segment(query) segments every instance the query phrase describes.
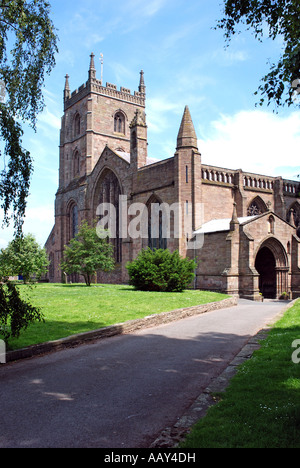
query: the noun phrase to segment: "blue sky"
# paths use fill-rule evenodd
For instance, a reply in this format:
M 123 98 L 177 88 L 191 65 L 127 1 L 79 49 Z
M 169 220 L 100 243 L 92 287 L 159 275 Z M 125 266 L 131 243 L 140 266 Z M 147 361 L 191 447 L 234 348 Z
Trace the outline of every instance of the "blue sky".
M 87 80 L 90 53 L 94 52 L 98 78 L 100 79 L 100 53 L 104 56 L 103 81 L 130 88 L 132 92 L 138 88 L 140 69 L 144 70 L 147 89 L 146 109 L 148 129 L 149 156 L 160 159 L 172 156 L 175 151 L 177 135 L 185 105 L 189 106 L 198 138 L 203 163 L 271 175 L 280 175 L 288 179 L 295 179 L 300 170 L 299 156 L 300 138 L 300 112 L 295 107 L 279 109 L 278 114 L 273 113 L 273 107 L 256 108 L 255 104 L 258 99 L 254 94 L 262 77 L 269 69 L 268 61 L 277 61 L 283 46 L 281 38 L 272 41 L 267 38 L 261 44 L 247 31 L 234 37 L 229 47 L 225 48 L 223 32 L 214 28 L 218 19 L 222 18 L 223 0 L 119 0 L 111 2 L 104 0 L 50 0 L 52 11 L 51 16 L 58 30 L 59 42 L 59 53 L 56 58 L 57 65 L 46 81 L 44 92 L 46 108 L 39 118 L 36 133 L 24 125 L 23 146 L 32 152 L 35 167 L 24 227 L 24 233 L 32 232 L 40 244 L 44 244 L 54 222 L 54 201 L 58 183 L 59 139 L 60 120 L 63 114 L 63 97 L 64 77 L 68 73 L 70 77 L 70 85 L 72 92 Z M 5 246 L 12 238 L 12 229 L 2 229 L 0 236 L 0 248 Z

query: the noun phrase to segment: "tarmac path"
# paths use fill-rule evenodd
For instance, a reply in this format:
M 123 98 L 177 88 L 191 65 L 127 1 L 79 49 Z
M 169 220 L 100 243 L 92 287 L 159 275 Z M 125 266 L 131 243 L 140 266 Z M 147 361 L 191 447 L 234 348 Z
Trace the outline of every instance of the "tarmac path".
M 213 379 L 221 373 L 249 340 L 253 336 L 276 317 L 284 307 L 284 303 L 273 301 L 258 303 L 239 299 L 238 306 L 215 311 L 152 328 L 145 329 L 130 335 L 123 335 L 100 340 L 92 343 L 0 366 L 0 448 L 59 448 L 133 448 L 148 447 L 163 429 L 174 424 L 178 420 Z

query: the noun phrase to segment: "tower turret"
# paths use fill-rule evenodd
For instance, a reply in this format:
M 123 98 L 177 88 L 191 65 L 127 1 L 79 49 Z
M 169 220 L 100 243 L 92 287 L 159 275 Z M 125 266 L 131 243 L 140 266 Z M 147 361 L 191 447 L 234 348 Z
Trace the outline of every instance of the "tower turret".
M 145 112 L 140 109 L 137 109 L 134 117 L 130 125 L 131 138 L 130 139 L 130 159 L 131 165 L 137 169 L 141 167 L 146 165 L 147 159 L 147 132 L 146 117 Z
M 66 100 L 70 98 L 71 94 L 69 83 L 69 76 L 68 73 L 65 77 L 65 81 L 64 94 L 64 102 L 65 104 Z
M 94 79 L 96 79 L 96 70 L 95 66 L 94 59 L 95 56 L 93 52 L 92 52 L 90 56 L 90 60 L 89 75 L 89 80 Z
M 145 71 L 141 70 L 140 75 L 140 81 L 139 88 L 139 92 L 144 95 L 146 94 L 146 88 L 144 80 L 144 72 Z

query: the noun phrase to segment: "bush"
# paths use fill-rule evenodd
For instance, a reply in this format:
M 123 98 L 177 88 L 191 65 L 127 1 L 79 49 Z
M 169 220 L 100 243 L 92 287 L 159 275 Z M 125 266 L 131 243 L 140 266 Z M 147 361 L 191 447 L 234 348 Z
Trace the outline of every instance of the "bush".
M 20 297 L 20 294 L 16 286 L 9 282 L 6 284 L 0 284 L 0 334 L 6 342 L 11 337 L 19 337 L 21 330 L 27 328 L 29 324 L 35 321 L 44 321 L 42 314 L 39 309 L 33 306 Z
M 182 258 L 177 250 L 172 253 L 168 250 L 158 249 L 153 251 L 149 248 L 141 251 L 137 258 L 126 266 L 130 277 L 130 284 L 134 286 L 137 290 L 148 291 L 181 292 L 189 286 L 195 276 L 194 271 L 197 265 L 195 261 L 186 258 Z

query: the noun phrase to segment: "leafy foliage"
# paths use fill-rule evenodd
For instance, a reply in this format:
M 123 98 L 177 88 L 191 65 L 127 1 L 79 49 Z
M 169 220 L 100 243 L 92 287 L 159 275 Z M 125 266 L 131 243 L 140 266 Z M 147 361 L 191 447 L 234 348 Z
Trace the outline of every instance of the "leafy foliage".
M 2 249 L 0 255 L 0 276 L 4 277 L 7 276 L 22 275 L 25 283 L 29 281 L 32 276 L 39 278 L 45 273 L 46 273 L 49 263 L 45 249 L 40 247 L 32 234 L 29 234 L 23 237 L 18 237 L 11 241 L 6 249 Z
M 23 130 L 18 120 L 27 121 L 35 130 L 37 117 L 44 107 L 42 91 L 45 75 L 50 73 L 55 64 L 55 54 L 57 50 L 57 38 L 53 24 L 50 18 L 50 4 L 44 0 L 0 0 L 0 78 L 5 86 L 6 99 L 0 105 L 0 136 L 5 145 L 3 154 L 8 160 L 7 169 L 0 174 L 0 196 L 3 202 L 4 218 L 5 223 L 9 225 L 9 209 L 12 208 L 16 232 L 20 233 L 25 210 L 32 170 L 32 159 L 28 151 L 22 148 L 22 140 Z
M 107 238 L 100 238 L 97 233 L 96 228 L 89 226 L 87 222 L 83 221 L 76 236 L 70 241 L 68 246 L 65 246 L 64 259 L 61 265 L 62 270 L 68 274 L 78 273 L 84 277 L 87 286 L 91 286 L 91 278 L 98 270 L 107 271 L 114 270 L 113 247 L 107 240 Z
M 156 249 L 153 251 L 149 248 L 141 251 L 137 258 L 126 266 L 130 277 L 130 284 L 134 286 L 137 290 L 148 291 L 181 292 L 188 287 L 194 277 L 194 271 L 196 267 L 196 262 L 187 258 L 182 258 L 177 250 L 172 253 L 167 249 Z
M 300 78 L 300 0 L 225 0 L 225 5 L 224 18 L 218 22 L 218 27 L 224 30 L 226 40 L 229 41 L 233 35 L 237 33 L 237 25 L 241 23 L 245 24 L 247 28 L 253 30 L 256 38 L 261 41 L 267 28 L 268 30 L 268 36 L 273 40 L 279 36 L 283 38 L 284 50 L 277 64 L 270 64 L 270 72 L 261 79 L 262 83 L 255 94 L 261 93 L 262 97 L 259 104 L 263 105 L 266 97 L 268 105 L 272 102 L 279 106 L 286 104 L 289 106 L 297 103 L 294 99 L 297 87 L 297 83 Z
M 16 287 L 16 286 L 9 282 L 6 284 L 0 284 L 0 334 L 6 342 L 11 337 L 19 337 L 21 330 L 26 329 L 29 325 L 35 321 L 44 321 L 43 316 L 39 308 L 34 307 L 28 302 L 20 297 L 20 293 Z

